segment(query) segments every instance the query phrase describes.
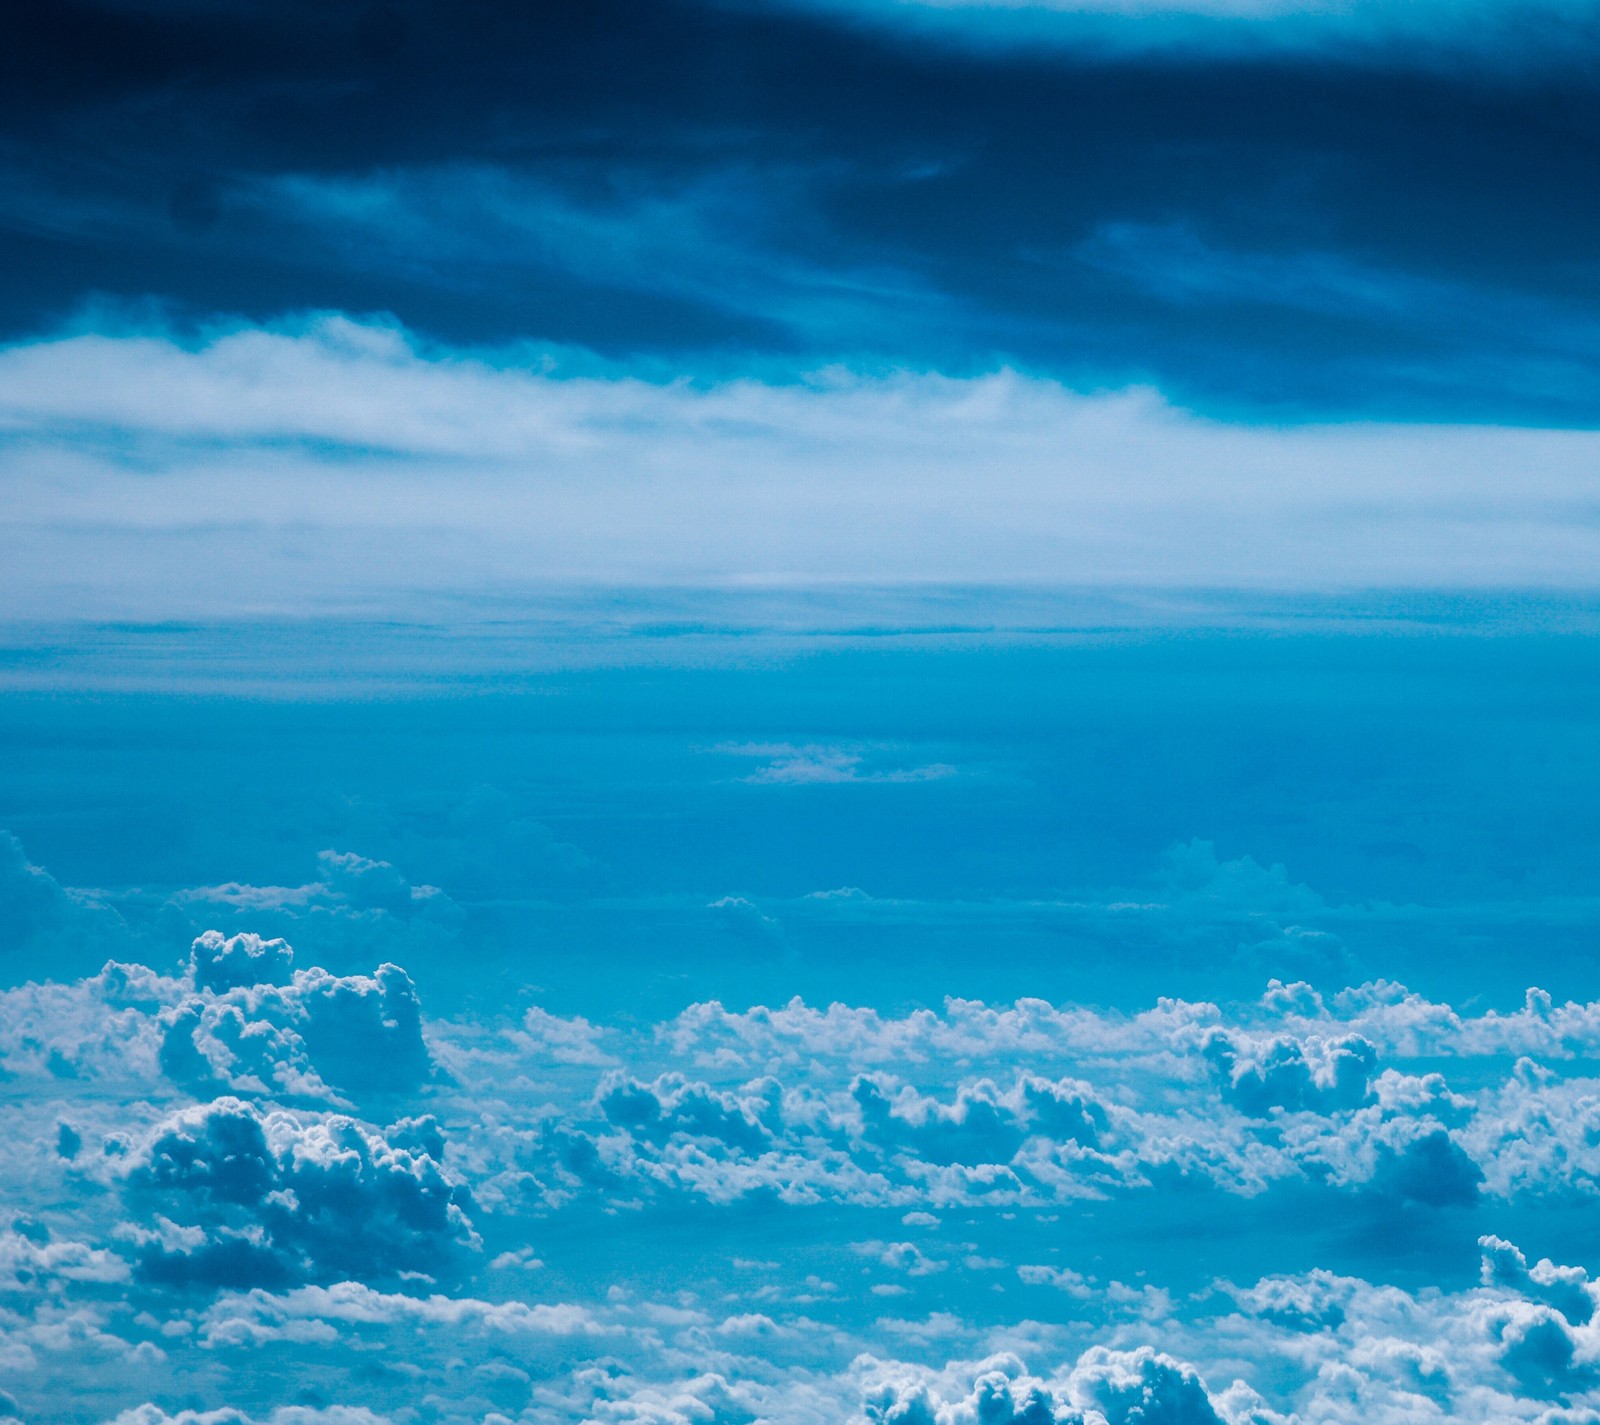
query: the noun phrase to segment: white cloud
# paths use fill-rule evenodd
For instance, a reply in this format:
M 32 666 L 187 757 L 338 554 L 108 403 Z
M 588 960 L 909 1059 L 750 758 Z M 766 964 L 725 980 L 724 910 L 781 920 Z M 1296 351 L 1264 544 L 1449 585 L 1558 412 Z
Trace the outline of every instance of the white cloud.
M 1085 394 L 1009 371 L 971 379 L 829 372 L 785 386 L 741 380 L 708 386 L 552 375 L 533 362 L 421 352 L 399 331 L 328 317 L 294 329 L 229 331 L 189 349 L 163 337 L 81 335 L 0 350 L 0 412 L 7 514 L 0 528 L 0 590 L 18 615 L 160 614 L 392 605 L 423 592 L 508 592 L 567 580 L 624 583 L 1034 582 L 1081 586 L 1221 586 L 1310 590 L 1391 586 L 1593 586 L 1600 563 L 1600 434 L 1581 431 L 1361 424 L 1283 428 L 1231 426 L 1182 413 L 1148 390 Z

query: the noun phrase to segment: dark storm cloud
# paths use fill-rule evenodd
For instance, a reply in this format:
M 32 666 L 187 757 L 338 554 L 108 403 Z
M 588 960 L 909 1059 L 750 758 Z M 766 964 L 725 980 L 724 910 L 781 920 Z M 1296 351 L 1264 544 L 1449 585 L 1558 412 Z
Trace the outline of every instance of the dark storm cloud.
M 750 11 L 684 4 L 417 4 L 387 6 L 68 4 L 31 8 L 14 20 L 0 68 L 0 323 L 13 334 L 50 327 L 98 296 L 158 300 L 180 314 L 264 317 L 309 307 L 386 312 L 450 342 L 528 339 L 715 369 L 763 355 L 783 366 L 846 358 L 968 369 L 1007 359 L 1093 383 L 1145 379 L 1211 407 L 1590 420 L 1600 411 L 1593 241 L 1600 218 L 1600 110 L 1589 25 L 1526 26 L 1527 54 L 1516 59 L 1518 26 L 1502 18 L 1493 58 L 1456 45 L 1443 15 L 1438 46 L 983 44 L 796 7 Z M 959 27 L 970 38 L 986 21 L 975 11 Z

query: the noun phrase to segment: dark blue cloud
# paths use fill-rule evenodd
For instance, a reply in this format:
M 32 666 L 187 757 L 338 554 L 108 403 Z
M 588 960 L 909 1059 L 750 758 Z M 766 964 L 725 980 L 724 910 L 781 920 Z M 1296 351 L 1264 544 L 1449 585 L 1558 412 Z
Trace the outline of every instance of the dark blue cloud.
M 1428 43 L 1380 44 L 1278 24 L 1293 43 L 1215 44 L 1178 26 L 1160 46 L 1083 41 L 1057 26 L 1054 43 L 967 43 L 1005 25 L 974 9 L 939 28 L 862 22 L 874 7 L 737 8 L 676 3 L 507 6 L 411 2 L 382 7 L 96 5 L 79 0 L 17 21 L 1 75 L 0 324 L 15 334 L 53 325 L 97 296 L 259 317 L 312 307 L 385 312 L 452 342 L 518 339 L 706 370 L 844 359 L 969 369 L 1008 359 L 1092 384 L 1147 380 L 1216 410 L 1494 416 L 1588 423 L 1600 409 L 1593 248 L 1600 127 L 1590 27 L 1514 12 L 1474 29 L 1434 10 L 1417 22 Z M 1107 36 L 1146 29 L 1101 17 Z

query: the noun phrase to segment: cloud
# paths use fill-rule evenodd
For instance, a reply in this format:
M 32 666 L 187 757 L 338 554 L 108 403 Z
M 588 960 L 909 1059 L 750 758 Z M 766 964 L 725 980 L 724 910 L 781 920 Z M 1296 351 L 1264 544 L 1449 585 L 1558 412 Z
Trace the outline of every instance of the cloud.
M 1597 564 L 1592 432 L 1364 424 L 1255 428 L 1198 420 L 1144 389 L 1088 395 L 1007 370 L 979 377 L 822 375 L 782 385 L 739 380 L 707 386 L 547 374 L 514 359 L 422 352 L 402 332 L 329 317 L 295 327 L 225 331 L 192 348 L 161 337 L 75 336 L 0 350 L 0 422 L 9 440 L 10 522 L 0 530 L 9 605 L 20 614 L 173 616 L 202 607 L 167 571 L 215 561 L 238 571 L 226 590 L 208 593 L 204 613 L 304 612 L 359 600 L 394 609 L 430 591 L 525 590 L 530 566 L 547 582 L 953 581 L 1114 587 L 1219 585 L 1264 588 L 1591 586 Z M 942 764 L 874 770 L 848 752 L 799 750 L 769 764 L 775 777 L 843 780 L 943 776 Z
M 1352 1263 L 1386 1260 L 1398 1233 L 1414 1238 L 1417 1263 L 1449 1263 L 1487 1227 L 1545 1214 L 1558 1226 L 1582 1220 L 1600 1180 L 1592 1008 L 1533 992 L 1511 1010 L 1463 1009 L 1379 982 L 1328 995 L 1291 983 L 1241 1005 L 1162 1000 L 1135 1014 L 1033 1000 L 889 1012 L 862 1005 L 700 1006 L 667 1023 L 595 1022 L 522 1008 L 493 1021 L 430 1022 L 401 970 L 356 977 L 300 968 L 286 942 L 202 935 L 181 975 L 120 963 L 76 984 L 26 984 L 0 998 L 9 1196 L 24 1209 L 0 1241 L 0 1358 L 23 1360 L 24 1417 L 54 1390 L 45 1361 L 97 1362 L 102 1420 L 149 1400 L 221 1409 L 219 1353 L 252 1352 L 266 1390 L 282 1370 L 308 1373 L 307 1409 L 342 1401 L 388 1415 L 434 1390 L 460 1421 L 528 1412 L 559 1420 L 695 1417 L 696 1409 L 822 1423 L 874 1408 L 951 1425 L 1044 1409 L 1052 1425 L 1166 1419 L 1245 1425 L 1301 1419 L 1535 1421 L 1549 1408 L 1578 1409 L 1596 1383 L 1595 1290 L 1585 1269 L 1530 1259 L 1503 1237 L 1483 1237 L 1483 1278 L 1414 1289 L 1365 1282 Z M 1310 894 L 1278 870 L 1210 858 L 1178 890 L 1236 912 L 1257 893 L 1287 917 Z M 1288 1220 L 1310 1224 L 1253 1285 L 1209 1281 L 1201 1264 L 1238 1256 L 1245 1226 Z M 954 1365 L 860 1364 L 897 1338 Z M 397 896 L 395 879 L 355 864 L 369 904 Z M 1151 1251 L 1152 1231 L 1165 1243 L 1216 1234 L 1220 1253 Z M 1049 1373 L 981 1362 L 1021 1347 Z M 415 1377 L 361 1372 L 345 1360 L 405 1363 Z M 682 1285 L 673 1301 L 646 1300 L 654 1271 Z M 625 1265 L 589 1271 L 596 1233 Z M 277 1404 L 257 1394 L 232 1399 L 253 1420 Z M 903 1327 L 879 1319 L 889 1302 L 906 1312 Z
M 1082 1406 L 1099 1410 L 1110 1425 L 1227 1425 L 1195 1369 L 1148 1347 L 1126 1353 L 1097 1346 L 1080 1359 L 1069 1380 L 1073 1399 Z
M 264 940 L 258 935 L 248 933 L 226 938 L 216 931 L 208 931 L 194 941 L 191 951 L 191 973 L 196 990 L 226 993 L 231 989 L 261 986 L 281 986 L 289 983 L 293 951 L 283 939 Z
M 783 937 L 783 927 L 781 921 L 763 911 L 757 903 L 743 896 L 721 896 L 705 907 L 715 915 L 727 931 L 743 939 L 757 943 L 778 941 Z
M 478 1243 L 463 1206 L 470 1198 L 447 1177 L 431 1151 L 438 1145 L 405 1123 L 388 1131 L 392 1138 L 350 1118 L 260 1110 L 241 1100 L 226 1097 L 168 1116 L 130 1153 L 122 1170 L 126 1202 L 154 1215 L 155 1230 L 134 1227 L 140 1277 L 160 1283 L 244 1285 L 353 1277 L 384 1280 L 447 1269 L 457 1253 Z
M 1471 0 L 1453 5 L 1440 0 L 1397 7 L 1382 0 L 1352 0 L 1339 4 L 1306 3 L 1302 0 L 790 0 L 794 4 L 950 43 L 987 49 L 1053 45 L 1097 55 L 1154 51 L 1187 58 L 1316 52 L 1357 61 L 1379 46 L 1405 47 L 1405 64 L 1421 68 L 1467 64 L 1496 70 L 1516 63 L 1556 65 L 1560 58 L 1558 33 L 1564 25 L 1583 33 L 1593 16 L 1581 0 Z
M 1193 1367 L 1147 1347 L 1125 1352 L 1097 1346 L 1084 1354 L 1066 1377 L 1051 1381 L 1032 1376 L 1015 1356 L 1001 1354 L 974 1367 L 967 1395 L 950 1399 L 928 1379 L 892 1377 L 868 1390 L 864 1415 L 874 1425 L 1245 1425 L 1246 1416 L 1218 1406 Z M 1268 1416 L 1255 1416 L 1264 1425 Z
M 520 1029 L 508 1036 L 521 1052 L 548 1058 L 562 1064 L 609 1065 L 614 1059 L 602 1046 L 604 1031 L 582 1017 L 560 1018 L 536 1006 L 524 1012 Z
M 415 1296 L 400 1292 L 383 1292 L 354 1281 L 342 1281 L 329 1286 L 309 1286 L 278 1292 L 257 1288 L 242 1294 L 224 1295 L 207 1308 L 202 1337 L 210 1346 L 258 1346 L 275 1338 L 293 1340 L 305 1323 L 362 1326 L 414 1323 L 424 1329 L 463 1329 L 486 1334 L 570 1337 L 618 1335 L 621 1328 L 584 1308 L 567 1304 L 529 1304 L 519 1301 L 492 1302 L 469 1297 Z
M 909 1086 L 898 1088 L 882 1076 L 858 1078 L 851 1086 L 867 1139 L 888 1151 L 903 1149 L 930 1163 L 1008 1163 L 1028 1138 L 1035 1134 L 1091 1147 L 1097 1144 L 1108 1123 L 1108 1115 L 1088 1084 L 1063 1080 L 1057 1083 L 1024 1074 L 1008 1092 L 987 1080 L 962 1084 L 949 1105 L 919 1094 Z
M 183 906 L 228 908 L 255 915 L 276 912 L 298 917 L 319 911 L 354 917 L 393 916 L 404 920 L 416 915 L 431 914 L 448 918 L 454 907 L 438 887 L 412 884 L 392 863 L 329 849 L 317 854 L 318 878 L 300 886 L 256 886 L 233 882 L 181 891 L 173 900 Z
M 191 934 L 221 927 L 227 932 L 275 934 L 293 939 L 325 964 L 346 968 L 396 956 L 424 956 L 454 943 L 464 920 L 463 908 L 436 886 L 411 882 L 392 862 L 328 848 L 316 855 L 316 879 L 297 885 L 256 885 L 232 881 L 175 892 L 163 912 L 168 929 L 191 928 Z
M 1397 1200 L 1435 1207 L 1467 1205 L 1474 1201 L 1484 1180 L 1483 1171 L 1442 1128 L 1433 1128 L 1415 1136 L 1401 1146 L 1381 1145 L 1372 1179 L 1373 1190 Z
M 10 981 L 36 969 L 53 968 L 86 955 L 104 954 L 125 946 L 130 939 L 127 927 L 115 913 L 89 894 L 64 888 L 44 869 L 30 862 L 18 838 L 0 829 L 0 972 Z
M 662 1142 L 675 1135 L 716 1140 L 733 1149 L 759 1153 L 770 1145 L 773 1136 L 761 1118 L 773 1114 L 776 1107 L 771 1098 L 716 1092 L 703 1083 L 691 1082 L 676 1073 L 663 1076 L 650 1085 L 614 1072 L 603 1077 L 597 1095 L 599 1107 L 610 1122 L 646 1139 Z
M 391 1425 L 391 1417 L 362 1407 L 336 1406 L 324 1408 L 297 1406 L 280 1407 L 259 1415 L 251 1415 L 226 1407 L 214 1410 L 181 1410 L 176 1414 L 170 1414 L 154 1404 L 146 1404 L 118 1414 L 108 1425 Z
M 116 1283 L 126 1281 L 130 1274 L 127 1262 L 117 1253 L 79 1241 L 55 1239 L 47 1227 L 19 1221 L 26 1231 L 9 1230 L 0 1233 L 0 1291 L 14 1292 L 68 1283 Z
M 730 754 L 770 759 L 763 765 L 740 779 L 753 785 L 903 784 L 941 780 L 956 774 L 956 768 L 946 763 L 932 763 L 916 766 L 880 766 L 867 764 L 868 753 L 861 749 L 824 745 L 766 744 L 729 744 L 719 750 Z
M 371 975 L 336 976 L 319 967 L 294 971 L 290 946 L 246 932 L 229 938 L 209 931 L 194 942 L 189 969 L 182 977 L 164 977 L 142 965 L 109 962 L 98 975 L 69 985 L 28 984 L 0 994 L 6 1015 L 0 1027 L 0 1060 L 8 1073 L 40 1083 L 81 1082 L 87 1104 L 103 1093 L 121 1091 L 160 1096 L 162 1078 L 198 1093 L 227 1092 L 297 1103 L 344 1103 L 344 1096 L 383 1100 L 413 1094 L 436 1070 L 423 1034 L 421 1005 L 407 972 L 388 963 Z M 82 1141 L 82 1124 L 63 1119 L 54 1129 L 61 1157 L 73 1159 Z
M 212 930 L 194 941 L 190 974 L 196 992 L 177 1001 L 163 1015 L 162 1069 L 183 1085 L 314 1099 L 331 1097 L 328 1087 L 359 1093 L 403 1092 L 416 1087 L 432 1070 L 432 1059 L 422 1037 L 420 1003 L 408 974 L 395 964 L 382 964 L 372 976 L 335 976 L 320 968 L 292 972 L 293 950 L 282 940 L 265 941 L 249 932 L 226 938 Z
M 1204 1039 L 1202 1051 L 1220 1074 L 1224 1096 L 1247 1113 L 1263 1116 L 1275 1108 L 1291 1111 L 1329 1112 L 1359 1108 L 1372 1097 L 1371 1081 L 1378 1057 L 1374 1045 L 1356 1035 L 1328 1042 L 1314 1037 L 1302 1041 L 1279 1035 L 1260 1043 L 1244 1046 L 1225 1031 L 1217 1030 Z
M 773 342 L 811 341 L 856 347 L 871 341 L 872 301 L 895 301 L 906 323 L 930 327 L 950 318 L 949 303 L 911 271 L 863 255 L 853 264 L 820 261 L 789 240 L 806 218 L 815 167 L 791 160 L 754 166 L 734 165 L 668 178 L 616 169 L 602 194 L 553 183 L 536 172 L 478 161 L 382 168 L 359 173 L 289 172 L 260 177 L 237 186 L 232 199 L 239 209 L 295 241 L 410 283 L 420 279 L 444 289 L 527 288 L 558 274 L 562 281 L 708 309 Z
M 868 1333 L 828 1324 L 774 1297 L 768 1310 L 710 1309 L 682 1291 L 668 1301 L 619 1290 L 602 1303 L 500 1300 L 344 1282 L 224 1292 L 188 1311 L 170 1306 L 160 1389 L 145 1379 L 119 1387 L 101 1421 L 140 1400 L 186 1391 L 196 1410 L 224 1410 L 229 1387 L 241 1396 L 237 1418 L 273 1420 L 275 1372 L 289 1364 L 317 1402 L 297 1408 L 313 1412 L 343 1407 L 401 1419 L 419 1396 L 436 1393 L 440 1421 L 459 1425 L 511 1410 L 548 1420 L 692 1421 L 773 1419 L 888 1425 L 1288 1425 L 1293 1420 L 1365 1419 L 1389 1425 L 1422 1419 L 1576 1425 L 1585 1419 L 1596 1345 L 1595 1332 L 1505 1286 L 1406 1289 L 1315 1271 L 1197 1295 L 1154 1320 L 1092 1329 L 1085 1345 L 1086 1322 L 1013 1321 L 988 1328 L 944 1311 L 919 1320 L 873 1322 Z M 97 1350 L 103 1369 L 129 1350 L 85 1313 L 67 1333 L 42 1309 L 39 1321 L 9 1321 L 14 1337 L 82 1364 Z M 911 1244 L 880 1240 L 854 1243 L 851 1255 L 923 1290 L 945 1281 L 959 1293 L 959 1272 Z M 885 1357 L 881 1345 L 894 1338 L 914 1347 L 921 1361 Z M 766 1283 L 775 1266 L 749 1263 L 748 1286 Z M 32 1401 L 37 1377 L 31 1365 L 16 1375 Z M 1093 1299 L 1074 1294 L 1073 1313 L 1092 1310 Z M 385 1356 L 404 1362 L 404 1370 L 373 1369 Z M 1493 1256 L 1517 1252 L 1503 1242 L 1485 1248 Z
M 1524 1254 L 1513 1243 L 1489 1234 L 1479 1239 L 1482 1256 L 1482 1281 L 1485 1286 L 1505 1289 L 1548 1304 L 1575 1325 L 1587 1325 L 1596 1313 L 1596 1289 L 1583 1267 L 1558 1266 L 1545 1258 L 1530 1269 Z

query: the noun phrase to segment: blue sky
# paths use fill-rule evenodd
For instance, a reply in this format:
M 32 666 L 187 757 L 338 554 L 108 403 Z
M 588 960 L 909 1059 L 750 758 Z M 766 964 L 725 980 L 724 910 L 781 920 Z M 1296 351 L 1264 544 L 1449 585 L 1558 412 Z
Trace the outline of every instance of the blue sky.
M 0 1425 L 1422 1425 L 1600 1425 L 1600 1027 L 1596 687 L 1600 658 L 1600 304 L 1596 264 L 1600 11 L 1574 2 L 844 0 L 354 4 L 61 0 L 14 16 L 0 51 L 0 1087 Z

